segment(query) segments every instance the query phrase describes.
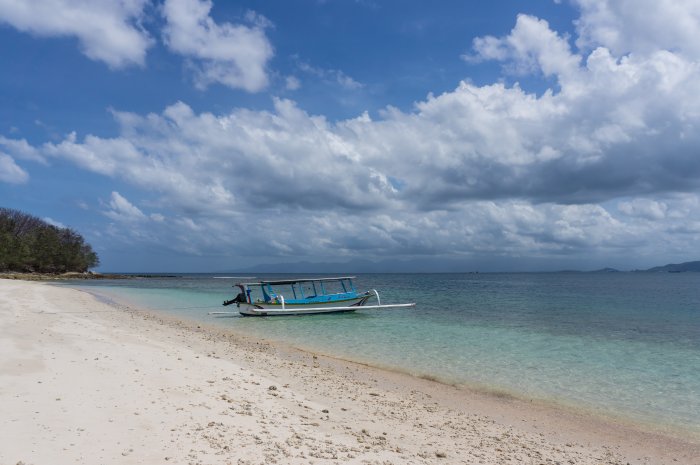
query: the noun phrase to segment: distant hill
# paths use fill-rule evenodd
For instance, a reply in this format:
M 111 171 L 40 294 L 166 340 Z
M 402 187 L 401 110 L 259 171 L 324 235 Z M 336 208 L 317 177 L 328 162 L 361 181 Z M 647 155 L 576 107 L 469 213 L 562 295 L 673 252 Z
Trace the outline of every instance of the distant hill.
M 677 264 L 666 264 L 668 265 L 654 267 L 644 271 L 648 272 L 668 272 L 672 273 L 685 272 L 700 272 L 700 261 L 693 261 Z
M 221 271 L 222 272 L 240 273 L 252 275 L 270 273 L 301 274 L 338 274 L 371 273 L 461 273 L 475 272 L 480 269 L 476 263 L 463 260 L 426 257 L 422 259 L 404 260 L 388 259 L 376 261 L 357 259 L 346 262 L 314 262 L 304 261 L 292 263 L 276 263 L 262 264 L 240 269 Z M 645 270 L 635 270 L 639 272 L 700 272 L 700 260 L 678 264 L 671 264 L 656 267 Z M 623 271 L 610 267 L 589 271 L 585 271 L 573 269 L 562 269 L 553 271 L 559 273 L 622 273 Z M 518 272 L 537 272 L 544 272 L 536 270 L 537 264 Z M 499 268 L 492 266 L 487 268 L 485 272 L 498 272 Z M 508 269 L 508 263 L 502 263 L 504 269 Z
M 270 273 L 299 274 L 330 274 L 395 273 L 477 273 L 481 271 L 475 263 L 464 260 L 425 257 L 421 259 L 404 260 L 390 259 L 375 261 L 360 259 L 356 259 L 345 262 L 313 262 L 305 261 L 290 263 L 274 263 L 262 264 L 240 269 L 220 271 L 228 273 L 239 273 L 252 275 Z M 510 272 L 520 272 L 593 273 L 612 273 L 621 271 L 613 268 L 605 268 L 593 271 L 585 271 L 572 269 L 545 271 L 526 269 Z M 496 267 L 491 268 L 480 272 L 503 272 Z M 508 269 L 507 263 L 503 269 Z

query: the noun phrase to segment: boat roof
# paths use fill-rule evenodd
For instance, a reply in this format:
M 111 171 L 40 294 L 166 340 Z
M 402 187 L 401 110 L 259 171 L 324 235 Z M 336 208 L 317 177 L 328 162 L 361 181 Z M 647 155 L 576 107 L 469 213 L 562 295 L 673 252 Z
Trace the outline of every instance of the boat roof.
M 239 283 L 242 285 L 250 286 L 265 285 L 283 285 L 303 283 L 308 282 L 333 281 L 337 281 L 353 279 L 356 277 L 354 276 L 344 276 L 340 277 L 309 278 L 290 279 L 284 280 L 266 280 L 254 282 Z

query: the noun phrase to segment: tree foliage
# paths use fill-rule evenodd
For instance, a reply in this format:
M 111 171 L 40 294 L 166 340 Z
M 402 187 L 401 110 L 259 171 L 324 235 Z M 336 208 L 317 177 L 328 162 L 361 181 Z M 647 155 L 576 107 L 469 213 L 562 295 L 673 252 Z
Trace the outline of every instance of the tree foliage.
M 37 272 L 45 273 L 84 272 L 91 268 L 99 265 L 99 258 L 90 245 L 86 243 L 80 234 L 70 228 L 59 228 L 31 215 L 16 210 L 0 207 L 0 271 Z

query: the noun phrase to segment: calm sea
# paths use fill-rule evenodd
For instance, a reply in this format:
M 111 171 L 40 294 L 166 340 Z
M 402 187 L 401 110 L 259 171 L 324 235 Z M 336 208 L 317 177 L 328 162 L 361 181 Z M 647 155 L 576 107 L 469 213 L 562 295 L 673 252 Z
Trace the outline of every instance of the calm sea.
M 490 274 L 359 274 L 354 282 L 358 290 L 378 289 L 383 303 L 417 302 L 415 309 L 368 310 L 347 314 L 256 318 L 207 316 L 208 311 L 236 309 L 219 305 L 235 295 L 234 279 L 222 279 L 208 274 L 180 275 L 176 277 L 87 282 L 78 287 L 181 317 L 216 324 L 246 334 L 289 343 L 297 347 L 455 384 L 573 407 L 659 427 L 700 434 L 700 273 L 656 274 L 634 273 L 499 273 Z M 281 279 L 286 275 L 259 275 L 255 279 Z

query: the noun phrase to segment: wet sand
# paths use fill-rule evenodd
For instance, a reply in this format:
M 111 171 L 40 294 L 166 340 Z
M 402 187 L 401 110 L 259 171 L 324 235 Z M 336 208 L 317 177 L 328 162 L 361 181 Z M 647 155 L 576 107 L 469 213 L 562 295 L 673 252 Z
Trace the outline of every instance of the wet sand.
M 298 464 L 314 463 L 413 464 L 452 463 L 485 464 L 700 464 L 700 438 L 673 436 L 616 421 L 501 396 L 474 392 L 241 336 L 218 328 L 180 321 L 129 307 L 109 305 L 82 291 L 32 282 L 0 280 L 0 464 L 254 464 L 265 463 Z

